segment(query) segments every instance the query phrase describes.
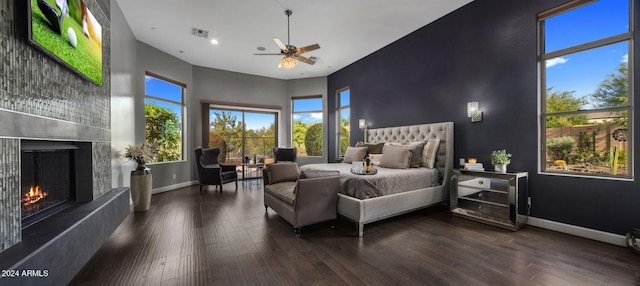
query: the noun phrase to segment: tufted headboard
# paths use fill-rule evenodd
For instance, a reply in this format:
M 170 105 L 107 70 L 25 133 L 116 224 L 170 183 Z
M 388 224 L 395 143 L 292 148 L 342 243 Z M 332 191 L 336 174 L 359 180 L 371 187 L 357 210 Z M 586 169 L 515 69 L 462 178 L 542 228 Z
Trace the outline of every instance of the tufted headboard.
M 454 126 L 453 122 L 442 122 L 436 123 L 414 125 L 393 127 L 370 129 L 367 130 L 367 138 L 364 139 L 369 143 L 392 142 L 402 142 L 425 141 L 429 139 L 436 138 L 440 138 L 440 144 L 438 150 L 434 167 L 439 171 L 439 181 L 448 187 L 448 183 L 449 173 L 453 166 L 453 142 Z

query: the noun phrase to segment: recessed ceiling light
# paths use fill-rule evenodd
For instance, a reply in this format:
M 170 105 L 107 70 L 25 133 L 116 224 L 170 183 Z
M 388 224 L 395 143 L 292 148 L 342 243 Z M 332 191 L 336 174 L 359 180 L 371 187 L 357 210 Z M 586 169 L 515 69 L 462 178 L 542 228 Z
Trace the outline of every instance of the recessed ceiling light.
M 212 39 L 211 38 L 210 43 L 214 45 L 218 45 L 219 43 L 217 39 Z
M 257 49 L 259 51 L 265 51 L 266 49 L 266 48 L 262 46 L 258 46 Z

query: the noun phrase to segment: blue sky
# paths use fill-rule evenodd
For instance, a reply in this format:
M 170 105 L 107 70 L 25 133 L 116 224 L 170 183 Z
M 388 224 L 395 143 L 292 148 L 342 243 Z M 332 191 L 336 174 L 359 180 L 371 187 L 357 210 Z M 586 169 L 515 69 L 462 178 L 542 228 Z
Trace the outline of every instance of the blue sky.
M 174 84 L 151 77 L 145 75 L 145 94 L 147 95 L 177 102 L 182 102 L 182 87 Z M 170 109 L 179 116 L 181 123 L 182 121 L 182 114 L 181 107 L 177 105 L 155 100 L 150 99 L 146 99 L 146 103 L 154 104 L 161 107 Z
M 267 128 L 274 123 L 275 119 L 275 115 L 272 113 L 267 113 L 253 112 L 247 111 L 244 113 L 246 124 L 247 130 L 257 130 L 263 127 Z M 224 112 L 236 117 L 237 122 L 242 122 L 242 113 L 244 112 L 239 111 L 212 109 L 210 112 L 210 117 L 212 121 L 215 117 L 214 113 Z
M 551 52 L 577 45 L 621 34 L 629 31 L 629 23 L 628 0 L 601 0 L 545 20 L 545 52 Z M 576 91 L 575 96 L 580 97 L 593 93 L 597 88 L 600 82 L 605 79 L 607 75 L 616 73 L 619 64 L 628 62 L 629 43 L 625 41 L 587 51 L 566 55 L 552 59 L 546 61 L 547 87 L 553 87 L 555 91 Z

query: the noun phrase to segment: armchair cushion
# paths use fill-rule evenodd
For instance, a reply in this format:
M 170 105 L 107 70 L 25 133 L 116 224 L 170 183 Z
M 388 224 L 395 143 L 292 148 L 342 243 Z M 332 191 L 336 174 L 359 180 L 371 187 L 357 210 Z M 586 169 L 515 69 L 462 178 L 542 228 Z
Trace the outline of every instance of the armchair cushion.
M 275 163 L 267 166 L 267 174 L 269 178 L 269 184 L 275 184 L 281 182 L 291 181 L 295 182 L 298 178 L 299 175 L 297 163 Z
M 294 190 L 296 186 L 297 182 L 293 181 L 286 181 L 265 186 L 265 191 L 289 205 L 293 206 L 295 199 L 295 193 L 291 190 Z
M 224 171 L 220 173 L 220 175 L 222 178 L 222 180 L 226 182 L 232 180 L 237 179 L 237 174 L 234 169 L 234 171 Z

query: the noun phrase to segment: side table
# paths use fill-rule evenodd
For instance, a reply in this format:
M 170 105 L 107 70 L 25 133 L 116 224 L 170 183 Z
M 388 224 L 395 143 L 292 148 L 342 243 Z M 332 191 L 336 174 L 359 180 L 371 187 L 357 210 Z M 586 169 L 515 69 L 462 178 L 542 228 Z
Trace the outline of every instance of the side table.
M 528 172 L 509 172 L 503 173 L 488 171 L 479 171 L 459 170 L 455 169 L 451 178 L 450 191 L 450 209 L 453 215 L 466 218 L 480 222 L 515 231 L 525 225 L 528 218 L 529 208 L 528 186 Z

